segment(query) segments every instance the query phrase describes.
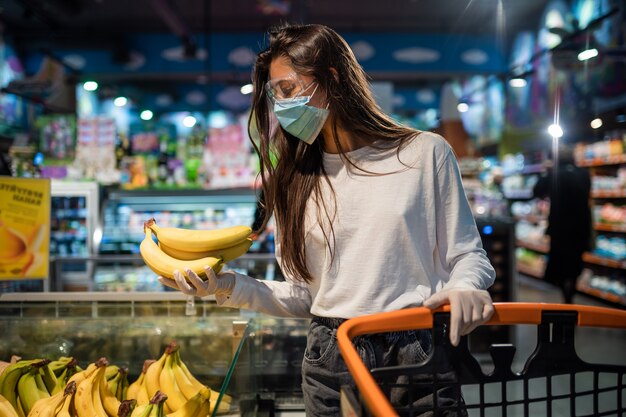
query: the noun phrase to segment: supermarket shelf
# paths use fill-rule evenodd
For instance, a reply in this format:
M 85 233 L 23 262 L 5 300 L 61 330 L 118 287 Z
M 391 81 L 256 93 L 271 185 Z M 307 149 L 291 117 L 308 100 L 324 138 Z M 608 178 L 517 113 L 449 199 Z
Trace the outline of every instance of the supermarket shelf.
M 532 223 L 538 223 L 542 221 L 547 221 L 547 217 L 546 216 L 536 215 L 522 215 L 518 216 L 515 216 L 515 220 L 520 221 L 526 221 Z
M 544 272 L 535 268 L 530 267 L 518 262 L 517 267 L 518 272 L 531 277 L 539 279 L 543 279 Z
M 589 252 L 583 253 L 583 261 L 589 263 L 619 269 L 626 269 L 626 261 L 619 261 L 608 258 L 602 257 Z
M 504 193 L 505 198 L 510 199 L 529 199 L 533 198 L 533 193 L 531 189 L 526 190 L 522 189 L 520 190 L 511 190 L 507 192 Z
M 591 167 L 609 165 L 613 165 L 626 163 L 626 154 L 619 155 L 615 155 L 606 157 L 581 160 L 577 161 L 576 164 L 581 167 Z
M 609 198 L 626 198 L 626 190 L 596 190 L 591 193 L 592 198 L 604 199 Z
M 613 304 L 618 305 L 622 307 L 626 307 L 626 300 L 614 294 L 599 290 L 588 286 L 579 282 L 577 285 L 577 291 L 594 298 L 601 299 L 602 301 L 609 302 Z
M 524 240 L 518 240 L 520 239 L 516 240 L 516 246 L 521 247 L 546 254 L 549 252 L 550 246 L 549 248 L 549 243 L 545 242 L 537 243 L 531 242 Z
M 626 225 L 616 225 L 600 223 L 595 223 L 594 225 L 594 229 L 598 231 L 617 232 L 622 233 L 626 233 Z

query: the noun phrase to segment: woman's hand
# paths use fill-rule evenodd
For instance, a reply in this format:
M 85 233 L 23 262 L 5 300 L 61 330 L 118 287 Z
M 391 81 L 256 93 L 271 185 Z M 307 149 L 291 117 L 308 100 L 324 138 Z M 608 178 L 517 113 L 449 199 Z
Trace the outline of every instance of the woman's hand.
M 450 304 L 450 340 L 453 346 L 458 346 L 461 336 L 468 334 L 480 325 L 490 319 L 494 311 L 492 300 L 488 292 L 484 290 L 470 289 L 444 289 L 425 300 L 423 305 L 428 308 L 434 309 L 444 304 Z
M 189 280 L 186 280 L 184 275 L 178 270 L 174 271 L 174 280 L 160 276 L 158 278 L 159 282 L 166 286 L 179 290 L 185 294 L 200 297 L 211 295 L 231 296 L 235 283 L 235 274 L 231 272 L 223 272 L 218 275 L 208 266 L 205 266 L 205 270 L 207 278 L 205 282 L 198 275 L 189 269 L 184 270 Z

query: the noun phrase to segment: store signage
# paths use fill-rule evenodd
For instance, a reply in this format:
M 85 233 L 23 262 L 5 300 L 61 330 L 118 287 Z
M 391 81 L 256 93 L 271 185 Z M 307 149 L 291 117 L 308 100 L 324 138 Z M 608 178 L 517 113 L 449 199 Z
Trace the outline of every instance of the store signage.
M 0 280 L 43 279 L 48 278 L 49 266 L 50 208 L 50 179 L 19 178 L 0 176 Z

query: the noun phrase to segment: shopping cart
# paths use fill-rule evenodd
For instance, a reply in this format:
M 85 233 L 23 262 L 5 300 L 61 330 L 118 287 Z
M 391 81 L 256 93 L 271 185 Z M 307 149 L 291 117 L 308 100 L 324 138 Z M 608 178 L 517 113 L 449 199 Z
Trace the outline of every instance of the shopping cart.
M 340 350 L 358 389 L 358 395 L 349 389 L 341 392 L 342 415 L 409 416 L 431 415 L 508 416 L 626 416 L 626 366 L 587 363 L 577 356 L 574 340 L 576 326 L 626 328 L 626 311 L 614 309 L 575 305 L 524 303 L 494 303 L 495 313 L 486 325 L 537 325 L 537 344 L 534 351 L 528 358 L 521 372 L 511 371 L 516 347 L 510 344 L 491 345 L 490 351 L 493 362 L 493 371 L 485 375 L 479 361 L 470 353 L 466 335 L 456 348 L 450 344 L 447 330 L 449 323 L 449 305 L 434 311 L 421 307 L 359 317 L 348 320 L 338 328 L 337 337 Z M 415 365 L 380 368 L 368 370 L 352 343 L 354 338 L 367 334 L 410 330 L 413 329 L 432 329 L 433 345 L 427 359 Z M 391 405 L 389 398 L 393 390 L 405 390 L 409 397 L 404 404 Z M 456 394 L 454 404 L 440 405 L 437 398 L 443 388 Z M 410 392 L 429 390 L 432 401 L 415 401 Z M 442 367 L 452 368 L 453 372 L 442 372 Z

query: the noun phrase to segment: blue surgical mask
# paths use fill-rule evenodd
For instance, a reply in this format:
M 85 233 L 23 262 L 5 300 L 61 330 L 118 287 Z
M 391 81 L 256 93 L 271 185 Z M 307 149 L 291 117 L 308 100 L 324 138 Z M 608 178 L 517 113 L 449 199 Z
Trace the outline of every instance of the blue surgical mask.
M 308 105 L 312 95 L 310 96 L 301 96 L 294 99 L 288 99 L 284 100 L 280 99 L 275 99 L 273 108 L 277 119 L 280 124 L 287 132 L 308 144 L 312 144 L 319 134 L 329 114 L 328 109 L 314 107 Z

